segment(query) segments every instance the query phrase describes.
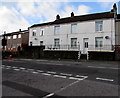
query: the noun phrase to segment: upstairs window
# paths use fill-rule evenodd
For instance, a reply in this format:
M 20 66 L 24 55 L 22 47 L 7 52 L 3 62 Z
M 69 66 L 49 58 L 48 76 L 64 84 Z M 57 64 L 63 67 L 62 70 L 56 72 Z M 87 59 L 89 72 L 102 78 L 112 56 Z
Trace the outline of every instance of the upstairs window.
M 19 33 L 18 38 L 21 38 L 21 34 L 20 35 Z
M 60 32 L 60 26 L 55 26 L 54 29 L 54 34 L 59 34 Z
M 95 23 L 95 28 L 96 30 L 94 31 L 99 32 L 103 31 L 103 21 L 98 21 L 96 22 Z
M 33 31 L 32 34 L 32 36 L 36 36 L 36 32 Z
M 7 39 L 11 39 L 10 35 L 9 37 L 8 35 Z
M 17 35 L 13 35 L 13 39 L 16 39 L 17 37 Z
M 71 24 L 71 33 L 77 33 L 77 24 Z
M 40 36 L 43 36 L 44 34 L 44 29 L 41 29 L 40 32 Z

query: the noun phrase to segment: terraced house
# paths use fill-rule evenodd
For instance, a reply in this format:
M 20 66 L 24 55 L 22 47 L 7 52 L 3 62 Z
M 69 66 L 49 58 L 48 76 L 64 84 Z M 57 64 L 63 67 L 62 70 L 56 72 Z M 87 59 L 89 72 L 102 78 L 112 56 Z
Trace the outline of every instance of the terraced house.
M 90 14 L 78 16 L 75 16 L 73 12 L 72 12 L 70 17 L 62 18 L 60 18 L 60 14 L 56 16 L 56 20 L 51 22 L 39 24 L 35 24 L 30 27 L 29 28 L 29 46 L 45 46 L 44 51 L 43 49 L 44 55 L 45 57 L 52 58 L 74 58 L 78 59 L 86 57 L 84 58 L 88 59 L 93 58 L 98 58 L 98 59 L 102 58 L 109 59 L 114 59 L 113 57 L 115 50 L 114 46 L 117 45 L 119 45 L 120 41 L 120 40 L 115 40 L 120 38 L 119 34 L 116 34 L 116 20 L 118 20 L 117 17 L 117 8 L 115 3 L 111 11 L 99 13 Z

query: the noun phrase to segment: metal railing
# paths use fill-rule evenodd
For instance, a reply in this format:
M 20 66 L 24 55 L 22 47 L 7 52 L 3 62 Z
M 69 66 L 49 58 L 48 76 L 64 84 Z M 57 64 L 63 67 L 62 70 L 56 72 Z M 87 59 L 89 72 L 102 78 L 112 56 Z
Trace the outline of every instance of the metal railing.
M 45 50 L 79 50 L 80 49 L 80 45 L 73 45 L 75 46 L 67 45 L 45 45 Z
M 99 51 L 114 51 L 114 46 L 112 45 L 105 45 L 99 46 L 93 45 L 89 45 L 88 47 L 88 51 L 92 50 Z

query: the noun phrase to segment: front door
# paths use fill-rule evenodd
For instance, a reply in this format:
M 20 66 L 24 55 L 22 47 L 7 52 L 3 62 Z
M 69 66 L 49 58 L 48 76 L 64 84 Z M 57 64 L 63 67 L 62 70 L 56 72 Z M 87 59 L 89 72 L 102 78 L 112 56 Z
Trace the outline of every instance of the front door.
M 87 54 L 88 52 L 88 38 L 84 38 L 83 40 L 84 44 L 83 42 L 84 51 L 83 49 L 84 54 Z

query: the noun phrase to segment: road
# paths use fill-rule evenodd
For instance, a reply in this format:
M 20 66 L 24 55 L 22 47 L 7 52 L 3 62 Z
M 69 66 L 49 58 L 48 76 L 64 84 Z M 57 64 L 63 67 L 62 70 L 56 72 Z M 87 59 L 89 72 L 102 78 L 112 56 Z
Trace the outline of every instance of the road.
M 99 96 L 108 96 L 108 98 L 114 98 L 112 97 L 118 98 L 119 92 L 119 86 L 118 79 L 119 73 L 120 67 L 119 69 L 120 62 L 104 61 L 82 61 L 78 62 L 64 61 L 58 61 L 40 60 L 22 59 L 16 60 L 4 60 L 1 67 L 2 69 L 2 80 L 3 88 L 2 86 L 3 92 L 3 96 L 21 96 L 26 98 L 27 96 L 35 98 L 43 98 L 60 97 L 64 97 L 66 98 L 72 96 L 78 96 L 83 98 L 83 96 L 88 96 L 92 98 L 94 97 L 92 96 L 97 96 L 96 98 Z

